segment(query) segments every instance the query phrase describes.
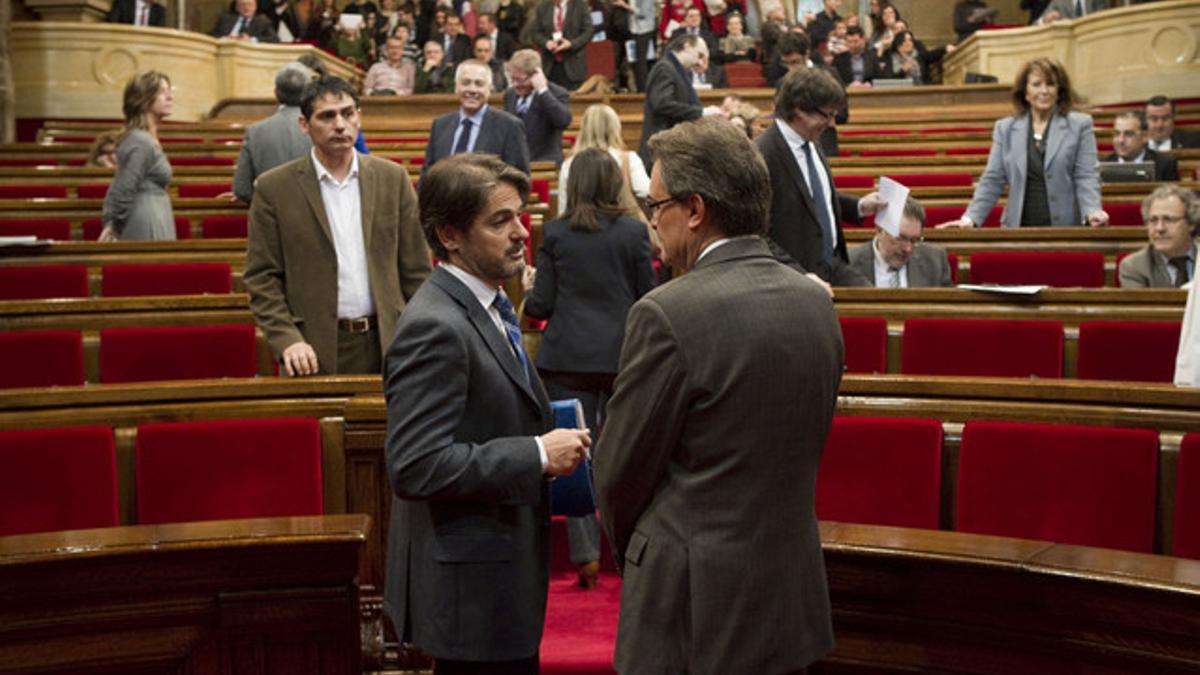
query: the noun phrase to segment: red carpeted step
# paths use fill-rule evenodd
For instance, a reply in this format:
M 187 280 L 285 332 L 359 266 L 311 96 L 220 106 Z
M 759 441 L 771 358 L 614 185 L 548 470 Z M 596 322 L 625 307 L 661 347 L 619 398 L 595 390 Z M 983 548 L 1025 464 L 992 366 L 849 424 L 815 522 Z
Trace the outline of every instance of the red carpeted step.
M 542 675 L 612 675 L 612 661 L 616 636 L 620 595 L 620 578 L 611 573 L 602 573 L 597 588 L 591 591 L 585 591 L 576 586 L 574 571 L 551 573 L 546 620 L 540 655 Z

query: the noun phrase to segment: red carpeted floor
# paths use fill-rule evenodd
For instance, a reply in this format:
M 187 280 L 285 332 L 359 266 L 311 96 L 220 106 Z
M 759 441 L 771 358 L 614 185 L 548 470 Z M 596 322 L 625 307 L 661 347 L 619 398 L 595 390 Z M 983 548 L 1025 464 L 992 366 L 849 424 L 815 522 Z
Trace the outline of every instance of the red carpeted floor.
M 546 622 L 540 653 L 542 675 L 572 674 L 613 674 L 612 657 L 616 635 L 620 593 L 620 580 L 613 569 L 612 556 L 605 541 L 602 553 L 602 570 L 598 587 L 590 592 L 576 586 L 577 574 L 567 555 L 565 520 L 555 517 L 552 528 L 552 562 Z

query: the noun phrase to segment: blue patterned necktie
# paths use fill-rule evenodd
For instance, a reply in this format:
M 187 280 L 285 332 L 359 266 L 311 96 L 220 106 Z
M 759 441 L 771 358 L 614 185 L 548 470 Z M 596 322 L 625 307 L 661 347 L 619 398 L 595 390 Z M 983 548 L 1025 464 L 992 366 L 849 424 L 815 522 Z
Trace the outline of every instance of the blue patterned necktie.
M 501 289 L 496 295 L 492 304 L 499 312 L 504 325 L 505 333 L 519 363 L 522 372 L 528 382 L 527 357 L 522 342 L 521 332 L 513 304 Z
M 460 154 L 468 151 L 470 142 L 470 137 L 473 124 L 470 119 L 464 118 L 461 123 L 461 129 L 459 138 L 452 154 Z
M 828 209 L 829 201 L 815 163 L 811 149 L 812 143 L 807 141 L 803 147 L 807 164 L 810 192 L 813 201 L 818 223 L 825 241 L 823 252 L 826 261 L 832 261 L 837 244 L 836 233 L 832 225 Z

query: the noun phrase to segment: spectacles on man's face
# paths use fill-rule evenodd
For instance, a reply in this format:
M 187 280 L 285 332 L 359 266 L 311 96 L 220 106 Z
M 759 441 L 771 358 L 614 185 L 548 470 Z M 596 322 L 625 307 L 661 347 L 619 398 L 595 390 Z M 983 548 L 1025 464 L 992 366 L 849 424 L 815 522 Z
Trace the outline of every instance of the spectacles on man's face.
M 1145 221 L 1147 225 L 1155 226 L 1162 225 L 1172 225 L 1183 221 L 1186 216 L 1152 216 Z
M 822 116 L 827 123 L 834 123 L 838 111 L 828 111 L 815 108 L 807 111 L 811 114 Z
M 915 247 L 923 242 L 923 236 L 910 237 L 901 235 L 893 237 L 899 244 L 906 244 Z
M 670 196 L 659 200 L 645 200 L 644 205 L 650 218 L 654 218 L 657 212 L 663 207 L 670 203 L 680 201 L 678 198 Z

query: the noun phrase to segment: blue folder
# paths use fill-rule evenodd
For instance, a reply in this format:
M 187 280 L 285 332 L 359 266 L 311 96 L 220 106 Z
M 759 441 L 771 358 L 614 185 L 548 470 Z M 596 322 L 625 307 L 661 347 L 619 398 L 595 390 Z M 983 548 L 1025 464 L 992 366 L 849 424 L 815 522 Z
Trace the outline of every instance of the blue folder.
M 572 474 L 559 477 L 551 483 L 551 512 L 556 515 L 579 516 L 593 514 L 596 508 L 591 483 L 590 460 L 583 459 Z M 582 407 L 579 399 L 567 399 L 551 402 L 551 409 L 554 416 L 554 424 L 556 428 L 584 428 Z

